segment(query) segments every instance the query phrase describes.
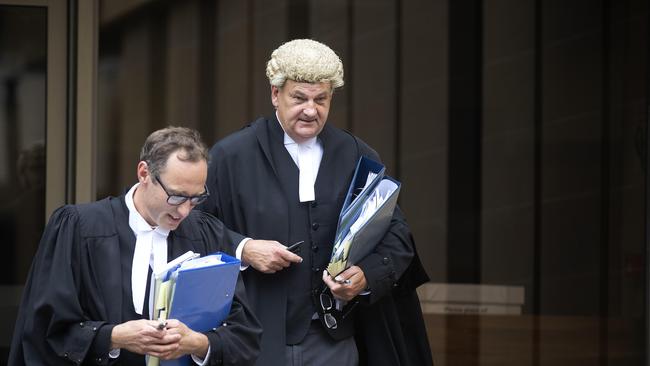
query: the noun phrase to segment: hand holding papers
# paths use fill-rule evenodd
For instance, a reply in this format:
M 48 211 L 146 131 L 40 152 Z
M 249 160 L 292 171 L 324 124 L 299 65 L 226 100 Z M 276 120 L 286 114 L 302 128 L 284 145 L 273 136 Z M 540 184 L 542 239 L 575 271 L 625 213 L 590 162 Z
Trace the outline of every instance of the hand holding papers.
M 223 253 L 217 253 L 203 257 L 191 252 L 187 253 L 171 262 L 162 270 L 155 274 L 154 301 L 154 310 L 151 315 L 151 319 L 158 319 L 159 324 L 165 324 L 166 319 L 177 319 L 195 332 L 204 332 L 220 326 L 222 321 L 228 316 L 234 295 L 237 278 L 239 271 L 240 261 Z M 189 365 L 191 360 L 188 355 L 175 360 L 161 361 L 161 365 Z M 159 364 L 159 359 L 150 356 L 146 365 L 154 366 Z
M 388 229 L 400 190 L 400 183 L 389 177 L 385 177 L 385 166 L 363 156 L 359 161 L 340 214 L 335 238 L 335 242 L 331 258 L 327 270 L 331 276 L 336 276 L 347 268 L 355 264 L 371 252 Z

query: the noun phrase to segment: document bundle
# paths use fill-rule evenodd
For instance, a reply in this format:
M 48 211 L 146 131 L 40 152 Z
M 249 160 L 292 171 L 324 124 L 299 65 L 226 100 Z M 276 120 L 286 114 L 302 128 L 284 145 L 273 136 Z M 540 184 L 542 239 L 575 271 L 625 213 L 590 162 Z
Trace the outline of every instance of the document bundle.
M 240 268 L 240 260 L 220 252 L 202 257 L 197 253 L 189 251 L 183 255 L 170 262 L 161 270 L 154 274 L 154 297 L 151 318 L 160 322 L 163 328 L 167 319 L 177 319 L 194 331 L 203 332 L 218 327 L 229 314 Z M 147 366 L 191 365 L 192 361 L 188 355 L 175 360 L 165 360 L 161 361 L 155 357 L 148 357 Z
M 364 156 L 359 161 L 340 213 L 338 223 L 332 255 L 327 270 L 331 276 L 335 276 L 356 263 L 372 252 L 376 245 L 385 234 L 390 224 L 400 190 L 401 184 L 389 176 L 385 176 L 385 167 L 381 164 Z

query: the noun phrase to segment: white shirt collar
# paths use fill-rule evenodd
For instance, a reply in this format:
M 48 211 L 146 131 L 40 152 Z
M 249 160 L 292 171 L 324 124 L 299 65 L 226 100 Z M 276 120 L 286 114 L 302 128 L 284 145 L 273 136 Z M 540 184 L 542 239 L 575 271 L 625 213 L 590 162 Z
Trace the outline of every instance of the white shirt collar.
M 276 116 L 280 125 L 284 132 L 284 145 L 299 170 L 299 191 L 298 193 L 300 202 L 306 202 L 315 200 L 315 184 L 323 154 L 323 149 L 321 144 L 318 140 L 317 136 L 313 137 L 302 143 L 298 144 L 288 135 L 284 129 L 276 110 Z

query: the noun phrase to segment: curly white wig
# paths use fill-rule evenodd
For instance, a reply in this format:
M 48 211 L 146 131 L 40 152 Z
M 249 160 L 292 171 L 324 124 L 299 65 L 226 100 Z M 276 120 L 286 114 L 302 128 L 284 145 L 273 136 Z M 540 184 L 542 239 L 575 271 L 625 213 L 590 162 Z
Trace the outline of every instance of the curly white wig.
M 344 85 L 343 75 L 344 77 L 343 65 L 340 59 L 332 49 L 322 43 L 308 39 L 297 39 L 285 43 L 272 52 L 271 59 L 267 62 L 266 74 L 270 82 L 270 84 L 279 88 L 283 86 L 287 80 L 292 80 L 298 82 L 317 83 L 326 82 L 330 82 L 333 90 Z

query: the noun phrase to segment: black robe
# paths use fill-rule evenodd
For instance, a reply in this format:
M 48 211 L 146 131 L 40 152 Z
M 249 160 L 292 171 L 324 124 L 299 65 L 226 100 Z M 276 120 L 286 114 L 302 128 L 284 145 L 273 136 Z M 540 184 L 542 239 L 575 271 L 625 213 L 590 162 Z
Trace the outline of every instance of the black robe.
M 21 305 L 17 319 L 9 359 L 9 365 L 123 364 L 128 365 L 144 365 L 144 356 L 136 355 L 123 349 L 117 359 L 108 358 L 112 327 L 126 321 L 141 318 L 133 309 L 130 282 L 132 261 L 136 238 L 128 224 L 129 212 L 123 197 L 108 198 L 94 203 L 61 207 L 53 213 L 44 232 L 24 289 Z M 229 317 L 224 321 L 228 324 L 206 333 L 211 347 L 210 365 L 244 365 L 253 364 L 259 352 L 260 325 L 248 307 L 243 283 L 240 276 Z M 205 255 L 219 250 L 226 251 L 243 237 L 226 229 L 221 222 L 210 215 L 194 210 L 168 237 L 168 258 L 173 259 L 190 250 Z
M 295 238 L 296 222 L 291 222 L 289 205 L 298 198 L 297 173 L 293 173 L 295 182 L 282 175 L 291 171 L 277 162 L 292 161 L 283 145 L 283 132 L 275 116 L 268 119 L 261 118 L 245 128 L 216 143 L 212 148 L 207 184 L 212 196 L 200 208 L 216 215 L 230 228 L 252 238 L 274 240 L 288 244 Z M 360 300 L 354 315 L 347 318 L 348 322 L 335 331 L 327 330 L 336 340 L 355 333 L 362 365 L 432 365 L 430 349 L 415 288 L 429 279 L 420 264 L 409 228 L 399 208 L 397 207 L 388 232 L 372 253 L 357 265 L 363 270 L 372 293 Z M 339 213 L 359 157 L 363 155 L 379 161 L 379 155 L 362 141 L 349 133 L 326 124 L 319 137 L 324 149 L 315 185 L 315 201 L 309 208 L 309 217 L 319 224 L 318 235 L 326 231 L 324 243 L 319 242 L 320 248 L 312 247 L 314 251 L 325 253 L 327 261 L 331 252 Z M 262 352 L 256 365 L 284 365 L 284 349 L 287 336 L 286 323 L 294 320 L 283 311 L 287 308 L 287 298 L 296 291 L 289 273 L 291 267 L 274 274 L 264 274 L 251 268 L 243 272 L 251 306 L 263 325 Z M 318 260 L 310 250 L 309 256 L 302 252 L 303 262 L 296 266 L 314 266 L 312 278 L 324 287 L 321 277 L 322 263 L 313 263 Z

